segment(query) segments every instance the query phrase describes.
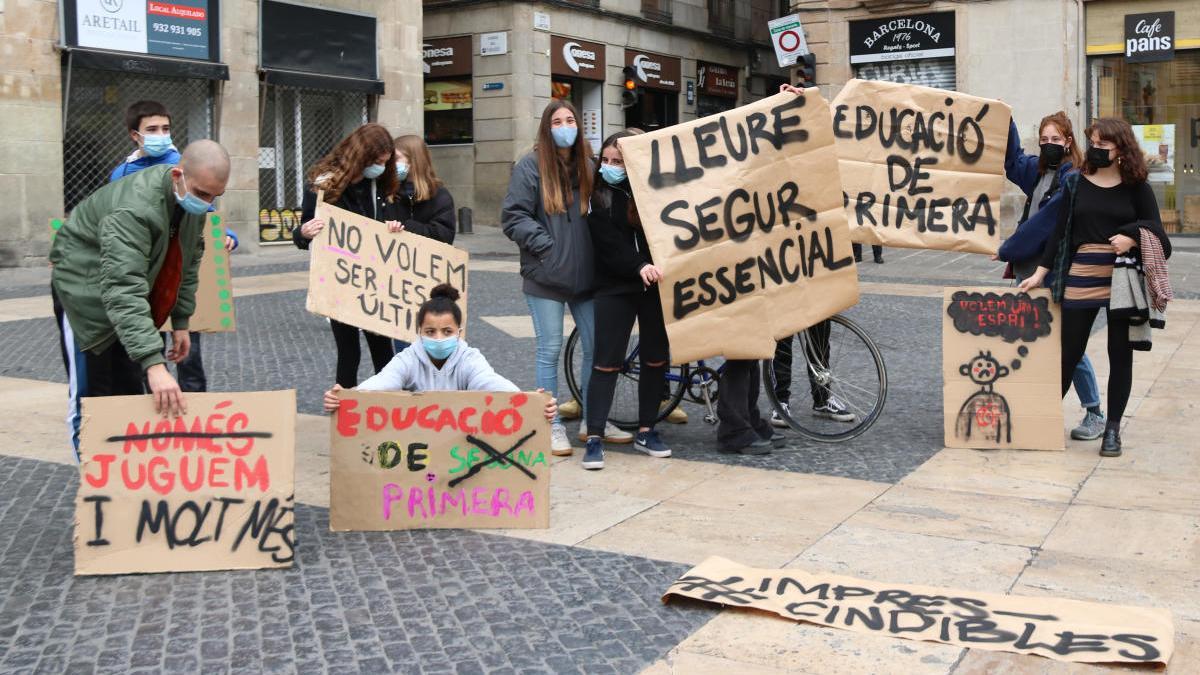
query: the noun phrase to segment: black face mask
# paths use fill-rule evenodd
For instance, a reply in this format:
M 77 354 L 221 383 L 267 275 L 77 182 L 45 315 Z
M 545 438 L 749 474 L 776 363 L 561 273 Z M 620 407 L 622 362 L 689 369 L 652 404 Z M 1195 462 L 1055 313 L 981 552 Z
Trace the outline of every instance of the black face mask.
M 1056 167 L 1060 164 L 1065 154 L 1066 150 L 1064 146 L 1054 143 L 1045 143 L 1040 145 L 1040 159 L 1045 166 Z
M 1111 150 L 1092 146 L 1087 149 L 1086 158 L 1089 165 L 1095 168 L 1104 168 L 1113 164 L 1113 160 L 1108 155 Z

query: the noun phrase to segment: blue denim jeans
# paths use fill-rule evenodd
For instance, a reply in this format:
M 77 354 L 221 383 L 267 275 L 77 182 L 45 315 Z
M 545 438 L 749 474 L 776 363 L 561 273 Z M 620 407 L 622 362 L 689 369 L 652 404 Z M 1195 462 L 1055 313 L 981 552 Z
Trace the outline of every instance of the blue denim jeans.
M 587 391 L 593 365 L 594 337 L 594 305 L 592 299 L 566 303 L 525 294 L 531 313 L 537 342 L 536 351 L 536 370 L 537 386 L 563 402 L 558 395 L 558 367 L 564 339 L 564 307 L 569 306 L 572 316 L 579 331 L 582 350 L 582 359 L 579 385 L 583 393 Z M 586 419 L 586 410 L 582 410 L 584 419 Z M 554 423 L 561 423 L 557 416 Z
M 1087 355 L 1085 354 L 1073 373 L 1072 382 L 1079 400 L 1084 408 L 1099 407 L 1101 402 L 1098 381 L 1092 365 Z

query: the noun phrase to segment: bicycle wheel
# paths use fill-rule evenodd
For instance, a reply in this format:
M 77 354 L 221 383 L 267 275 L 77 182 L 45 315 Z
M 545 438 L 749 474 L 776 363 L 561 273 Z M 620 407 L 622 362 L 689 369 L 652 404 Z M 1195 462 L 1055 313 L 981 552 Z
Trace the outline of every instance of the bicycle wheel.
M 779 416 L 793 429 L 806 438 L 822 442 L 836 442 L 851 439 L 864 433 L 876 422 L 885 405 L 887 393 L 887 378 L 886 367 L 878 348 L 864 330 L 851 320 L 836 314 L 829 321 L 828 349 L 822 349 L 819 329 L 814 327 L 793 337 L 791 365 L 785 358 L 763 361 L 763 379 L 767 394 Z M 830 395 L 853 415 L 852 419 L 834 419 L 817 414 L 815 407 Z
M 623 429 L 635 429 L 638 425 L 638 385 L 641 369 L 638 357 L 638 337 L 635 333 L 630 337 L 625 359 L 621 366 L 608 421 Z M 569 391 L 576 399 L 582 402 L 581 379 L 582 348 L 579 342 L 578 329 L 574 329 L 568 339 L 564 353 L 564 367 Z M 662 420 L 678 405 L 686 390 L 687 374 L 686 366 L 670 366 L 664 379 L 663 400 L 656 423 Z

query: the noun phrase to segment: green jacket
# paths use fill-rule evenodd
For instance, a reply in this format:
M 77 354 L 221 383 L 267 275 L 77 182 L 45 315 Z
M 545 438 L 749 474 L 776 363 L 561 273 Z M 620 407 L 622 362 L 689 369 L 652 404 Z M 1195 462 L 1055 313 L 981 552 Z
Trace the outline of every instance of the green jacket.
M 145 369 L 165 361 L 159 327 L 153 324 L 149 302 L 150 291 L 166 256 L 171 217 L 176 205 L 169 164 L 149 168 L 98 189 L 75 208 L 64 226 L 57 232 L 49 257 L 53 266 L 52 285 L 63 307 L 81 350 L 101 353 L 119 339 L 129 356 Z M 186 329 L 194 309 L 206 214 L 192 215 L 185 212 L 180 223 L 180 241 L 182 253 L 182 280 L 171 318 L 173 329 Z

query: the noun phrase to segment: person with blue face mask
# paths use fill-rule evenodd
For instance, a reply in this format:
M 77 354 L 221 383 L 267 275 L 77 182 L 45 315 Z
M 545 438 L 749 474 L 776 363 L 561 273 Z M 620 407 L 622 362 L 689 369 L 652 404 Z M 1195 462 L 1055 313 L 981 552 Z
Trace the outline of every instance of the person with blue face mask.
M 395 148 L 391 134 L 381 124 L 369 123 L 357 128 L 307 171 L 308 184 L 303 195 L 301 225 L 292 231 L 293 244 L 306 251 L 325 226 L 324 220 L 316 217 L 317 192 L 322 191 L 325 202 L 365 217 L 386 223 L 391 229 L 397 225 L 392 212 L 399 186 L 394 158 Z M 340 386 L 349 388 L 357 384 L 361 355 L 360 334 L 365 337 L 376 374 L 393 358 L 394 350 L 391 339 L 335 320 L 329 320 L 337 351 L 336 380 Z
M 594 284 L 594 258 L 586 217 L 595 179 L 590 144 L 579 134 L 575 108 L 565 100 L 553 98 L 542 113 L 534 149 L 515 164 L 500 215 L 503 232 L 519 247 L 523 292 L 533 320 L 536 337 L 536 369 L 538 385 L 554 395 L 558 390 L 558 363 L 563 342 L 565 309 L 569 307 L 582 340 L 581 389 L 586 392 L 592 369 L 594 328 L 592 293 Z M 551 452 L 557 456 L 570 456 L 574 450 L 560 417 L 551 426 Z M 631 443 L 634 436 L 608 423 L 601 431 L 608 442 Z M 572 406 L 578 415 L 580 406 L 572 400 L 562 407 Z M 586 423 L 580 431 L 580 438 L 587 438 Z
M 384 369 L 355 387 L 358 391 L 407 391 L 411 392 L 452 391 L 519 392 L 516 385 L 496 372 L 479 350 L 469 346 L 461 337 L 463 315 L 457 302 L 460 292 L 449 284 L 441 284 L 431 290 L 429 299 L 419 307 L 416 319 L 420 333 L 420 340 L 392 358 Z M 324 394 L 324 409 L 331 414 L 341 405 L 338 393 L 346 388 L 336 384 Z M 557 404 L 550 397 L 544 409 L 546 418 L 552 421 L 557 413 Z

